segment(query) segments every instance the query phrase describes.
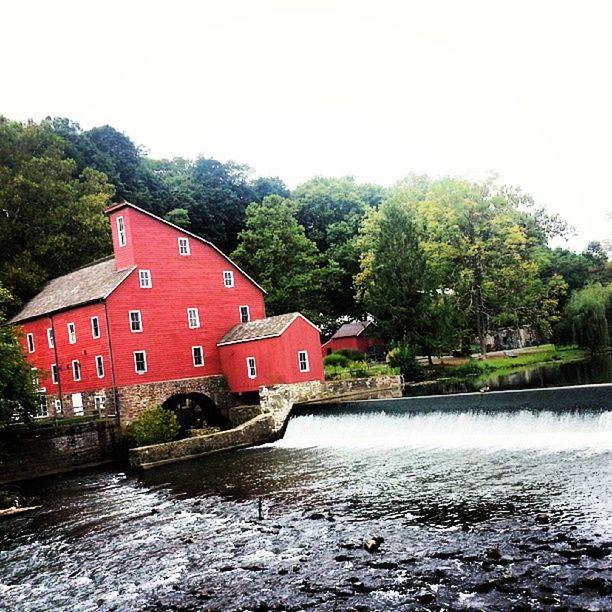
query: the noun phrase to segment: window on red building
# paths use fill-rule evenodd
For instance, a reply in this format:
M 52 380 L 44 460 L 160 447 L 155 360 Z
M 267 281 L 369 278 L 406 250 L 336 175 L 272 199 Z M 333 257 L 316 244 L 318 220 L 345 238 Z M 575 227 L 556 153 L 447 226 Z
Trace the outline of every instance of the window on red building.
M 130 329 L 133 332 L 143 332 L 141 313 L 138 309 L 134 311 L 129 311 Z
M 147 372 L 147 366 L 146 351 L 135 351 L 134 356 L 135 372 L 139 374 L 143 374 Z
M 308 352 L 306 351 L 300 351 L 298 352 L 298 356 L 299 368 L 300 372 L 309 372 L 309 363 Z
M 202 346 L 192 346 L 192 354 L 194 367 L 204 367 L 204 355 Z
M 91 318 L 92 337 L 95 339 L 100 338 L 100 334 L 99 317 L 95 316 Z
M 246 358 L 247 368 L 247 372 L 248 378 L 253 379 L 255 379 L 257 375 L 256 368 L 256 362 L 255 357 L 248 357 Z

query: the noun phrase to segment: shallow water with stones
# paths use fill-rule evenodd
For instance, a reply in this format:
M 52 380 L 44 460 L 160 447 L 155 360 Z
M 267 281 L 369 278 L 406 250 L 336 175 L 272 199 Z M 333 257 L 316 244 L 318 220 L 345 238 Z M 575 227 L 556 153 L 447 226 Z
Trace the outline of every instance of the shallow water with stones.
M 24 492 L 44 509 L 0 524 L 0 609 L 13 610 L 337 610 L 568 610 L 612 610 L 612 411 L 404 412 L 355 411 L 348 408 L 332 412 L 316 411 L 291 419 L 284 439 L 270 445 L 159 468 L 139 477 L 104 470 L 30 482 Z M 384 539 L 377 550 L 368 553 L 363 543 L 376 535 Z

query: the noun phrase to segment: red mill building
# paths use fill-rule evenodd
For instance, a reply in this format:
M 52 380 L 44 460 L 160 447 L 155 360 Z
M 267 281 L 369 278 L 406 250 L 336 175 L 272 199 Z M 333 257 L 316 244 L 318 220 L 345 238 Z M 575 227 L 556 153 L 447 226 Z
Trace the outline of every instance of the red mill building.
M 256 391 L 263 385 L 324 380 L 319 330 L 298 312 L 265 318 L 264 290 L 213 244 L 131 204 L 122 202 L 107 210 L 111 223 L 114 255 L 51 281 L 10 322 L 23 328 L 23 346 L 32 367 L 36 369 L 41 395 L 40 416 L 97 414 L 118 414 L 122 420 L 130 420 L 149 405 L 161 404 L 173 397 L 181 399 L 200 396 L 219 405 L 232 403 L 237 394 Z

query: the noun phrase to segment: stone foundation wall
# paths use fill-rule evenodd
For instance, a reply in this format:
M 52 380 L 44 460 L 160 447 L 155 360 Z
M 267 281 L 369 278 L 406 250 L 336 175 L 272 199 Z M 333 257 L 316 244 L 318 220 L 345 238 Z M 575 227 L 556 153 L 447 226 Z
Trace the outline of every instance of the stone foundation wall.
M 39 396 L 44 396 L 46 403 L 46 413 L 41 403 L 35 418 L 52 418 L 56 419 L 71 418 L 81 416 L 91 417 L 92 416 L 98 416 L 102 418 L 114 418 L 116 414 L 113 391 L 110 389 L 100 389 L 93 391 L 83 392 L 79 394 L 49 394 L 43 393 Z M 78 402 L 76 396 L 80 396 L 81 409 L 78 408 Z M 61 404 L 57 403 L 61 399 Z
M 0 484 L 100 465 L 116 460 L 116 443 L 119 435 L 117 424 L 101 420 L 71 425 L 49 425 L 31 427 L 19 426 L 0 431 Z
M 238 404 L 235 398 L 231 395 L 224 377 L 220 375 L 211 376 L 143 384 L 117 388 L 117 393 L 121 422 L 126 423 L 133 420 L 149 407 L 161 404 L 173 395 L 193 393 L 201 393 L 211 398 L 224 416 L 228 416 L 230 409 Z
M 232 426 L 235 427 L 244 423 L 262 414 L 262 409 L 260 405 L 241 405 L 230 408 L 228 416 Z
M 166 463 L 189 459 L 222 451 L 250 446 L 267 442 L 274 439 L 273 420 L 270 415 L 260 415 L 233 429 L 204 436 L 196 437 L 160 444 L 137 448 L 130 450 L 130 463 L 132 467 L 145 469 Z
M 267 387 L 261 387 L 260 392 L 261 406 L 264 413 L 271 414 L 274 420 L 275 431 L 281 432 L 284 428 L 293 406 L 297 404 L 320 402 L 330 403 L 335 401 L 342 402 L 356 400 L 397 398 L 402 396 L 403 377 L 396 375 L 390 375 L 367 378 L 326 382 L 312 381 L 301 383 L 276 385 Z

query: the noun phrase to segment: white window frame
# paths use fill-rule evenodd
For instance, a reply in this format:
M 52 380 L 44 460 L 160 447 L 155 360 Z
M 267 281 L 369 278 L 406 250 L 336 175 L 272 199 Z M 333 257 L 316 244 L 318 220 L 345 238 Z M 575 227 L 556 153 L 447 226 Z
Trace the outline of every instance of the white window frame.
M 76 383 L 77 382 L 81 380 L 81 369 L 79 360 L 72 360 L 72 369 L 73 379 Z M 77 369 L 75 369 L 75 364 L 76 366 Z
M 56 398 L 54 401 L 55 414 L 63 414 L 63 409 L 62 400 Z
M 33 333 L 27 333 L 26 338 L 28 351 L 29 353 L 33 353 L 35 352 L 35 348 L 34 335 Z
M 47 335 L 48 347 L 51 349 L 55 348 L 54 337 L 53 328 L 51 327 L 47 329 Z
M 200 324 L 199 309 L 196 307 L 187 308 L 187 312 L 188 326 L 191 329 L 195 329 L 200 328 Z
M 51 375 L 52 383 L 57 385 L 59 381 L 59 371 L 58 367 L 56 363 L 52 363 L 51 366 Z
M 256 379 L 257 373 L 256 360 L 254 356 L 246 357 L 247 371 L 247 375 L 249 379 Z
M 48 403 L 45 388 L 40 388 L 37 392 L 38 396 L 38 400 L 34 417 L 36 419 L 46 418 L 49 416 L 48 407 Z
M 130 331 L 133 333 L 139 333 L 143 332 L 143 327 L 141 311 L 139 310 L 131 310 L 128 314 L 129 323 L 130 327 Z M 134 329 L 134 323 L 138 323 L 138 329 Z M 132 317 L 133 314 L 137 315 L 136 320 L 133 320 Z
M 102 355 L 98 355 L 95 357 L 95 361 L 97 377 L 101 379 L 105 377 L 104 362 L 103 357 Z
M 224 271 L 223 273 L 223 277 L 224 287 L 229 288 L 235 287 L 234 286 L 234 275 L 233 271 Z
M 179 255 L 184 256 L 190 256 L 190 248 L 189 239 L 186 237 L 177 237 L 178 245 Z
M 105 415 L 106 411 L 106 396 L 101 394 L 96 394 L 94 397 L 94 408 L 99 414 L 101 416 Z
M 38 369 L 35 367 L 31 367 L 30 372 L 31 370 L 31 378 L 33 386 L 38 387 L 39 381 Z
M 151 271 L 147 269 L 140 269 L 139 272 L 139 282 L 140 288 L 152 288 L 152 278 Z
M 239 308 L 240 322 L 242 323 L 249 322 L 251 321 L 250 312 L 250 307 L 247 305 L 240 305 Z M 243 317 L 243 309 L 245 310 L 246 316 L 246 321 Z
M 148 370 L 147 358 L 146 351 L 142 350 L 133 352 L 135 372 L 140 375 L 145 374 Z M 138 368 L 137 354 L 142 354 L 143 358 L 144 369 L 140 370 Z
M 73 410 L 73 416 L 83 416 L 84 412 L 83 401 L 82 393 L 73 393 L 71 397 L 72 406 Z
M 203 347 L 201 345 L 199 346 L 192 346 L 192 355 L 193 363 L 194 367 L 204 367 L 205 363 Z M 196 352 L 199 351 L 200 355 L 201 363 L 196 363 Z
M 69 344 L 76 344 L 77 340 L 76 333 L 76 326 L 74 322 L 67 323 L 68 337 Z
M 127 242 L 126 234 L 125 229 L 125 224 L 123 216 L 118 216 L 116 220 L 118 235 L 118 243 L 120 248 L 126 246 Z
M 99 320 L 99 316 L 92 316 L 91 318 L 91 322 L 92 338 L 95 339 L 99 339 L 101 336 Z M 96 335 L 96 331 L 97 329 L 97 333 Z M 94 323 L 95 320 L 95 325 Z
M 300 373 L 305 373 L 310 372 L 309 357 L 307 350 L 299 350 L 298 353 L 298 363 Z M 303 369 L 302 364 L 306 365 Z

